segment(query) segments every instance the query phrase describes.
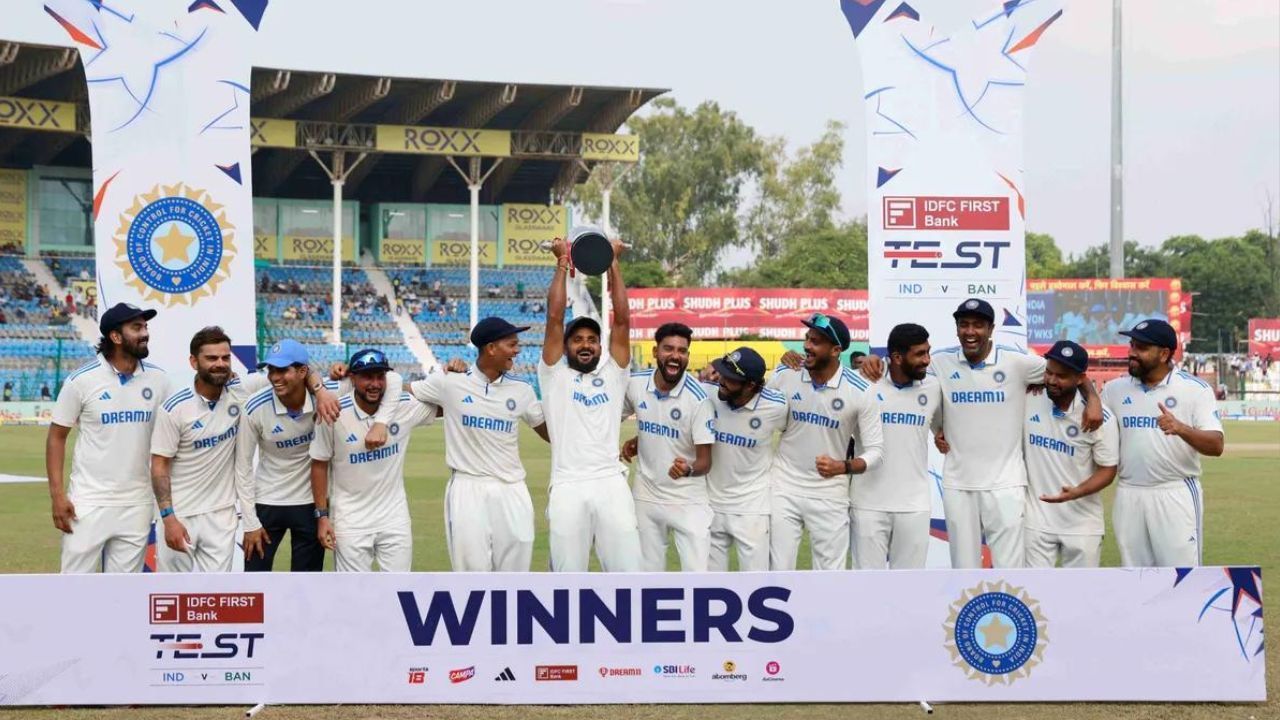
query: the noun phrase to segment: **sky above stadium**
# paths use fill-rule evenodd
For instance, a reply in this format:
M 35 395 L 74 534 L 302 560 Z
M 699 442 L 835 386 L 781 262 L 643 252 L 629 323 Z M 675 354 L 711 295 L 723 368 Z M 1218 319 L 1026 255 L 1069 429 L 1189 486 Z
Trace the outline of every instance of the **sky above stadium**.
M 862 216 L 866 212 L 861 74 L 853 40 L 836 0 L 571 0 L 444 2 L 418 0 L 274 0 L 263 23 L 253 64 L 266 67 L 489 81 L 663 87 L 684 105 L 714 99 L 765 134 L 787 137 L 792 148 L 816 140 L 829 118 L 847 123 L 845 161 L 839 177 L 846 216 Z M 1232 235 L 1261 225 L 1268 192 L 1280 216 L 1280 4 L 1274 0 L 1124 0 L 1125 80 L 1126 238 L 1154 245 L 1175 234 Z M 1028 230 L 1053 234 L 1064 251 L 1077 252 L 1109 238 L 1110 1 L 1075 0 L 1037 47 L 1031 68 L 1025 121 Z M 7 0 L 0 39 L 66 45 L 65 37 L 34 0 Z

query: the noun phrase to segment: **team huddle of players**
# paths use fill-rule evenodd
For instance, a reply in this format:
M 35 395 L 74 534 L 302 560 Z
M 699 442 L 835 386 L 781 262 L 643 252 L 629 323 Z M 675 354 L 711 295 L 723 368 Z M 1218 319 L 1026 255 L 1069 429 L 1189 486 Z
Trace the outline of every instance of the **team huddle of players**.
M 565 326 L 567 252 L 557 240 L 539 377 L 542 394 L 510 374 L 523 329 L 498 318 L 485 318 L 470 333 L 479 357 L 406 385 L 379 350 L 361 350 L 324 379 L 310 368 L 304 346 L 286 339 L 274 346 L 253 375 L 234 377 L 230 339 L 217 327 L 203 328 L 190 341 L 193 383 L 174 391 L 162 371 L 146 362 L 150 311 L 120 303 L 102 315 L 100 356 L 67 378 L 56 403 L 46 455 L 54 524 L 62 533 L 62 572 L 140 571 L 156 510 L 164 538 L 156 543 L 160 571 L 229 571 L 239 543 L 247 570 L 268 570 L 287 532 L 294 570 L 319 571 L 328 548 L 339 571 L 409 571 L 412 563 L 411 517 L 404 487 L 404 463 L 413 428 L 442 418 L 449 478 L 444 498 L 446 538 L 452 568 L 461 571 L 528 571 L 534 542 L 534 510 L 518 448 L 521 422 L 550 444 L 550 562 L 553 571 L 587 571 L 592 548 L 605 571 L 662 571 L 673 538 L 682 571 L 729 570 L 732 551 L 741 570 L 794 570 L 804 530 L 808 530 L 815 569 L 925 567 L 930 536 L 946 532 L 953 568 L 981 567 L 984 539 L 995 567 L 1098 566 L 1104 527 L 1100 491 L 1119 477 L 1112 522 L 1125 566 L 1198 565 L 1201 543 L 1200 455 L 1220 455 L 1225 442 L 1213 395 L 1205 382 L 1171 368 L 1177 334 L 1162 320 L 1139 321 L 1130 331 L 1129 374 L 1094 391 L 1084 348 L 1062 340 L 1042 357 L 992 343 L 995 313 L 985 300 L 968 299 L 954 312 L 959 346 L 934 351 L 923 326 L 900 324 L 888 336 L 887 359 L 868 358 L 857 371 L 840 365 L 851 338 L 842 320 L 818 313 L 806 320 L 805 353 L 769 374 L 759 353 L 744 347 L 714 361 L 704 382 L 688 373 L 690 328 L 672 323 L 656 330 L 653 369 L 631 373 L 627 301 L 617 261 L 608 271 L 614 310 L 606 348 L 598 322 L 582 316 Z M 941 487 L 946 528 L 931 528 L 931 493 Z M 63 472 L 68 432 L 79 426 L 68 489 Z M 931 440 L 945 456 L 941 478 L 930 474 L 927 453 Z M 635 415 L 636 437 L 621 441 L 622 420 Z

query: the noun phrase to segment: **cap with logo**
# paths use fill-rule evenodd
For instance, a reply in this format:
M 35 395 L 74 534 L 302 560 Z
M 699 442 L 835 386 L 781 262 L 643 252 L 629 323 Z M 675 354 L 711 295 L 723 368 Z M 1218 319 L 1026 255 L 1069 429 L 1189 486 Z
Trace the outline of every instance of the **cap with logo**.
M 130 304 L 122 302 L 113 306 L 101 315 L 99 325 L 101 334 L 105 336 L 110 332 L 119 328 L 124 324 L 136 318 L 141 317 L 145 320 L 149 320 L 157 316 L 157 311 L 153 309 L 142 309 Z
M 519 333 L 528 330 L 530 326 L 516 326 L 499 317 L 486 317 L 478 322 L 471 332 L 470 337 L 471 343 L 478 348 L 482 348 L 488 344 Z
M 824 335 L 843 350 L 847 350 L 850 344 L 850 333 L 844 322 L 838 318 L 821 313 L 816 313 L 808 319 L 800 321 L 808 328 L 816 330 Z
M 258 369 L 262 369 L 268 366 L 281 369 L 289 367 L 296 364 L 305 365 L 309 364 L 309 354 L 302 344 L 292 339 L 282 339 L 270 348 L 265 358 L 257 364 Z
M 962 302 L 957 308 L 953 314 L 953 318 L 957 320 L 967 316 L 983 318 L 989 322 L 995 323 L 995 314 L 994 309 L 990 303 L 978 298 L 971 298 Z
M 1143 343 L 1173 350 L 1177 349 L 1177 334 L 1170 324 L 1163 320 L 1153 318 L 1141 321 L 1128 331 L 1120 331 L 1120 335 L 1129 337 L 1133 340 Z
M 348 373 L 355 374 L 376 371 L 388 371 L 392 369 L 385 354 L 381 351 L 376 349 L 362 349 L 352 355 L 348 364 Z
M 1088 354 L 1085 348 L 1069 340 L 1059 340 L 1043 355 L 1047 359 L 1053 360 L 1066 366 L 1076 372 L 1083 373 L 1087 371 L 1088 361 Z
M 749 382 L 762 383 L 766 372 L 766 364 L 761 355 L 753 349 L 746 347 L 741 347 L 711 362 L 712 366 L 720 376 L 738 382 Z
M 589 316 L 583 315 L 572 320 L 566 327 L 564 336 L 566 341 L 579 329 L 584 327 L 594 332 L 598 337 L 601 336 L 601 327 L 599 323 Z

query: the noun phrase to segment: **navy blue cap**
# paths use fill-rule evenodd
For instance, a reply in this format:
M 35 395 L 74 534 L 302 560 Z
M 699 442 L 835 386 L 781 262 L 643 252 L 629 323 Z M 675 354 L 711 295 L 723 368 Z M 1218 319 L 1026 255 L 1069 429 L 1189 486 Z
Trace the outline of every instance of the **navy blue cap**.
M 257 364 L 258 370 L 268 366 L 282 369 L 297 364 L 305 365 L 309 363 L 309 354 L 303 345 L 292 339 L 283 339 L 271 347 L 264 359 Z
M 157 311 L 153 309 L 142 309 L 130 304 L 122 302 L 113 306 L 101 315 L 99 324 L 101 333 L 104 337 L 111 331 L 119 328 L 124 324 L 138 317 L 149 320 L 156 316 Z
M 388 371 L 392 369 L 385 354 L 381 351 L 376 349 L 362 349 L 352 355 L 348 364 L 348 373 L 353 374 L 374 371 Z
M 1056 361 L 1079 373 L 1087 372 L 1088 360 L 1088 354 L 1085 348 L 1074 342 L 1067 340 L 1059 340 L 1044 354 L 1044 358 Z
M 748 347 L 741 347 L 711 362 L 712 366 L 721 377 L 726 377 L 734 381 L 762 383 L 766 372 L 766 363 L 759 353 Z
M 1140 322 L 1129 331 L 1120 331 L 1120 335 L 1129 337 L 1134 340 L 1143 343 L 1173 350 L 1177 349 L 1177 333 L 1166 321 L 1158 319 L 1148 319 Z
M 953 318 L 958 320 L 963 317 L 968 316 L 974 316 L 983 318 L 994 324 L 995 320 L 995 313 L 991 304 L 979 298 L 970 298 L 961 303 L 953 314 Z
M 478 322 L 471 332 L 470 337 L 470 342 L 478 348 L 482 348 L 488 344 L 512 335 L 528 330 L 530 326 L 515 326 L 504 319 L 497 317 L 486 317 Z
M 823 333 L 843 350 L 847 350 L 850 344 L 850 333 L 844 322 L 836 317 L 820 313 L 816 313 L 808 319 L 800 321 L 805 326 Z
M 595 332 L 598 337 L 602 336 L 601 325 L 595 320 L 586 315 L 575 318 L 566 327 L 564 336 L 566 340 L 574 334 L 580 327 L 586 327 Z

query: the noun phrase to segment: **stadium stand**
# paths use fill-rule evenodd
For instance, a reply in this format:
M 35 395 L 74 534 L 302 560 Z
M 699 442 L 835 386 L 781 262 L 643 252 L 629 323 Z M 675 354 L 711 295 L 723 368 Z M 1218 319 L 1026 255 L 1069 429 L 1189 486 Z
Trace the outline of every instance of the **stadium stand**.
M 57 298 L 28 271 L 18 257 L 0 255 L 0 387 L 6 400 L 39 400 L 46 385 L 52 394 L 56 390 L 59 380 L 92 355 L 93 349 L 80 339 L 69 325 L 69 314 L 81 311 L 73 299 Z

